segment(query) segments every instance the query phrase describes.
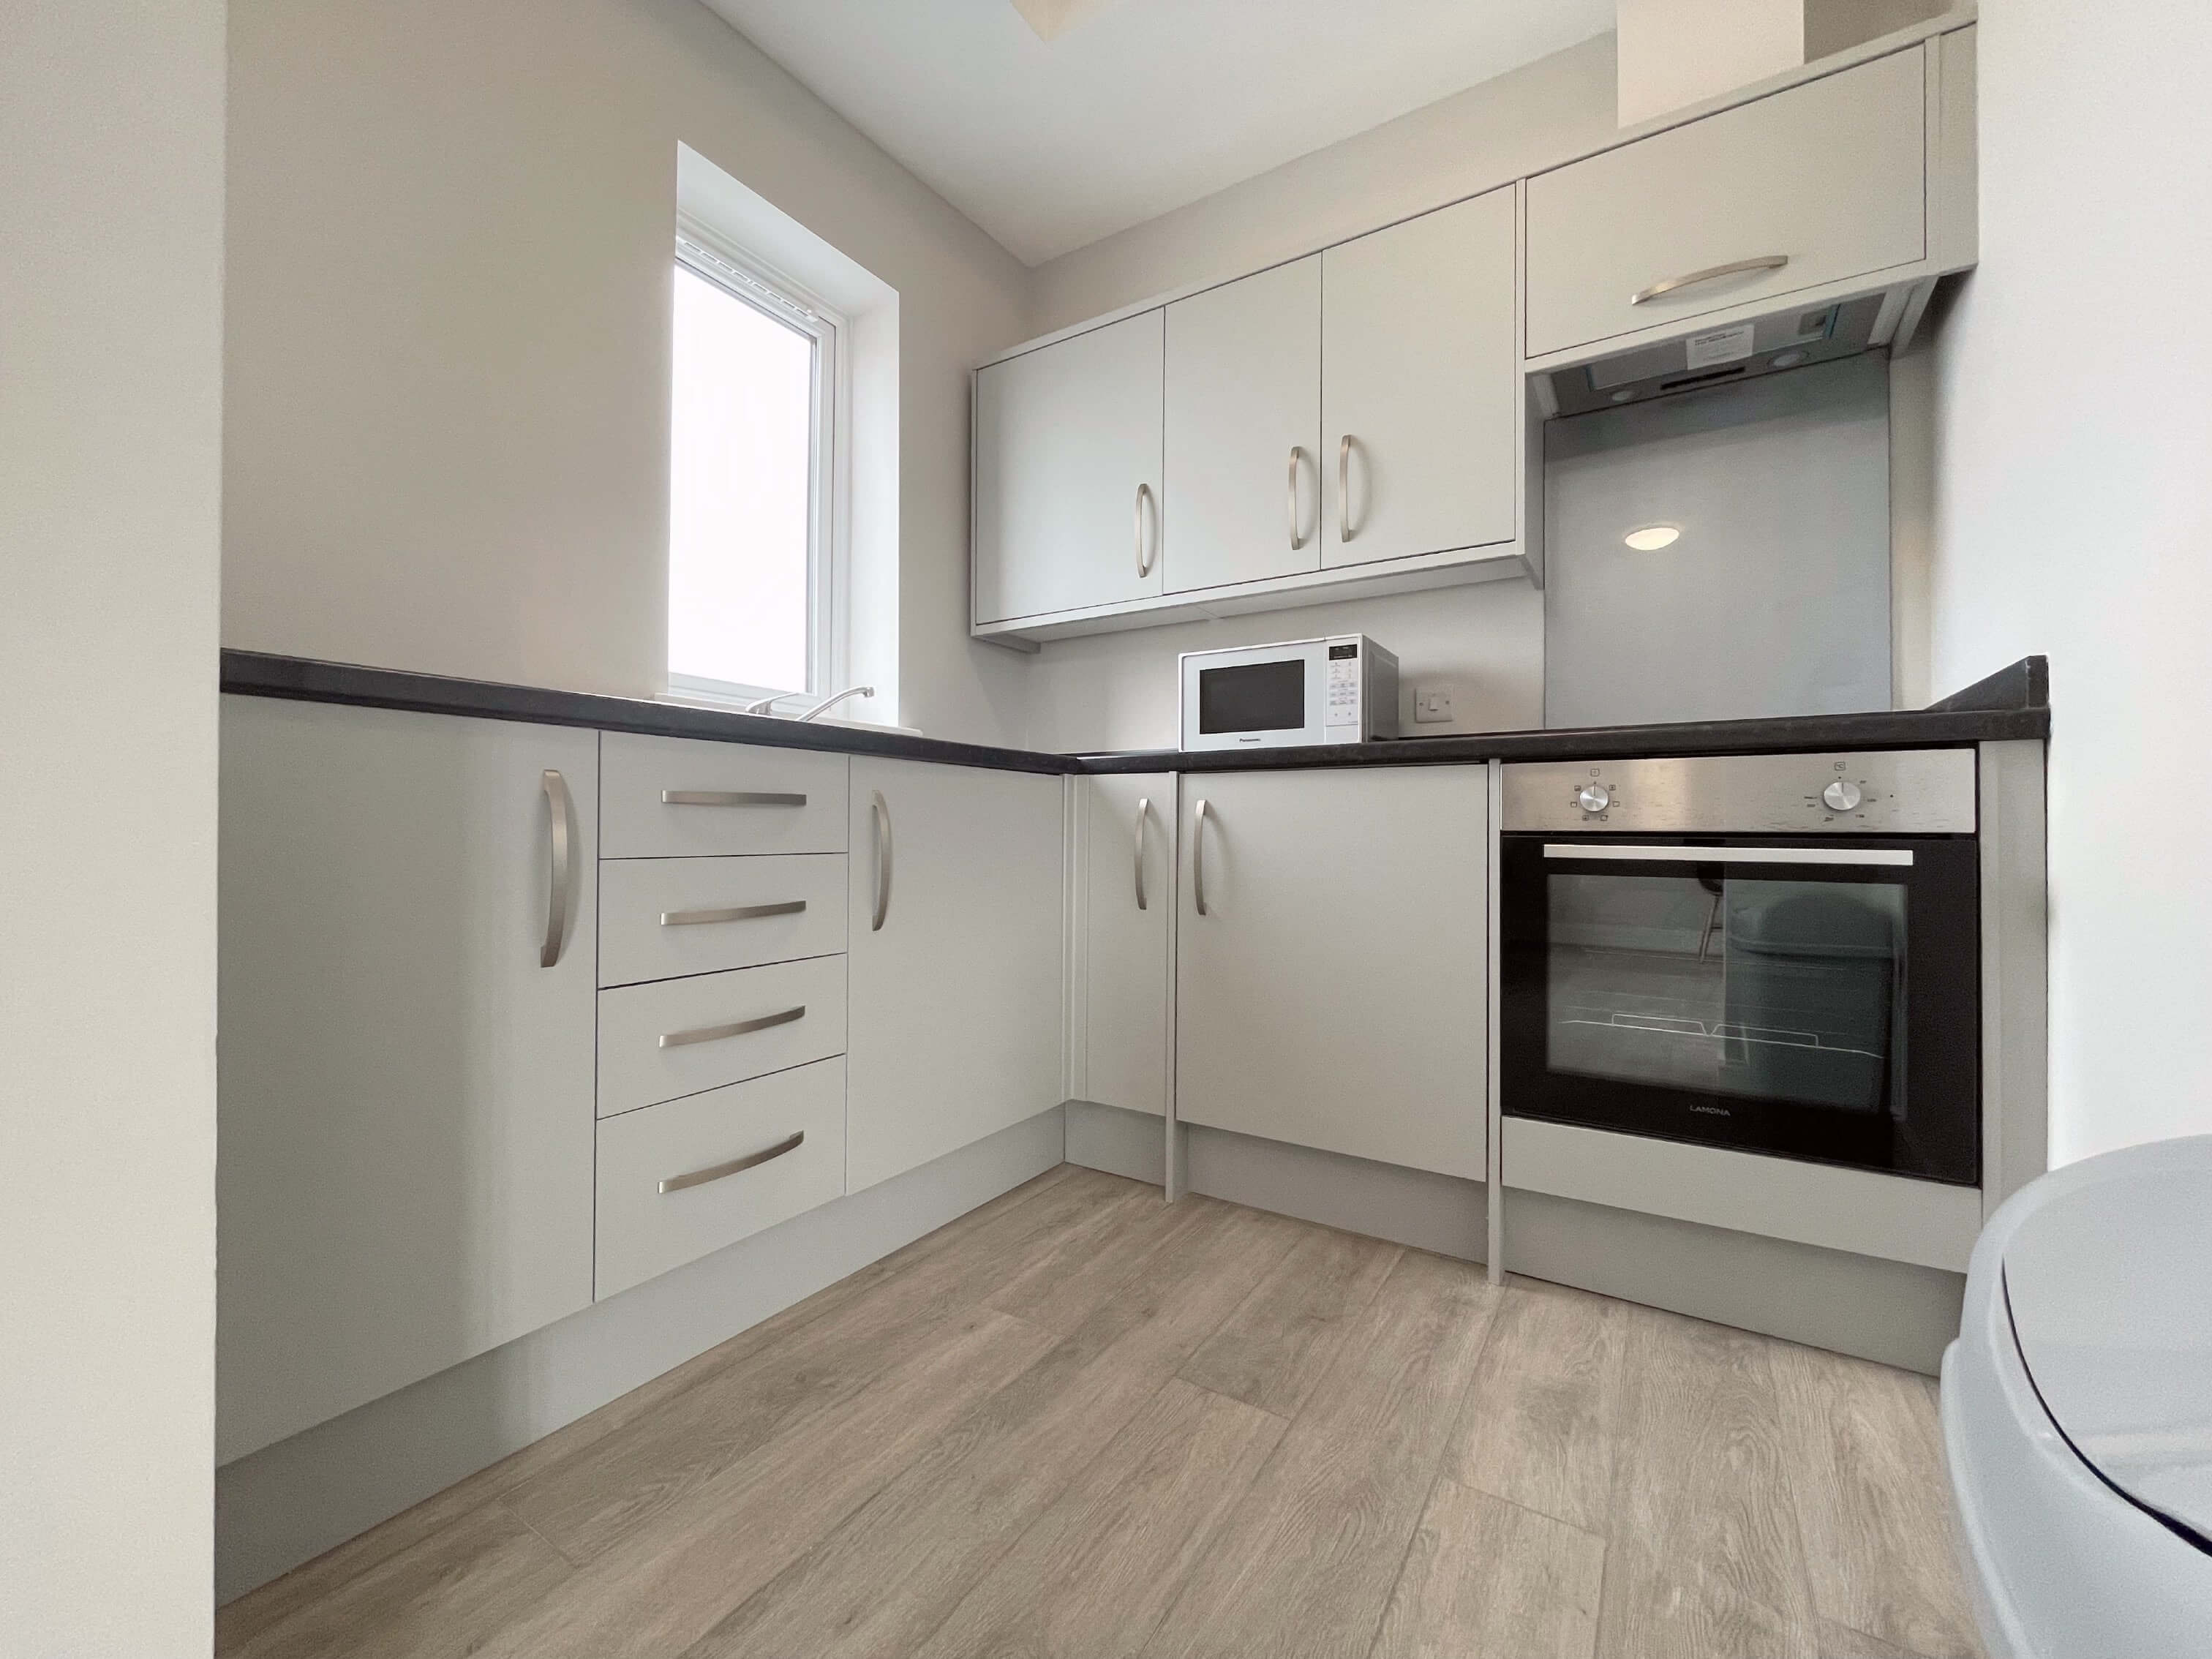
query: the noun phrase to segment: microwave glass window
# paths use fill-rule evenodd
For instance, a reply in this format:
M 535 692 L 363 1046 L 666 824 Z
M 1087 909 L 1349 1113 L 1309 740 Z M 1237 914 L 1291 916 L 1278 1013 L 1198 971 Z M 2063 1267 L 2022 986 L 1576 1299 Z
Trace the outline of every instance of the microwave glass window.
M 1904 1116 L 1906 889 L 1893 883 L 1741 878 L 1716 865 L 1692 875 L 1556 874 L 1548 877 L 1547 1067 L 1553 1072 L 1846 1113 Z
M 1201 669 L 1199 673 L 1199 729 L 1201 734 L 1297 730 L 1306 726 L 1305 696 L 1306 664 L 1301 658 L 1238 665 Z

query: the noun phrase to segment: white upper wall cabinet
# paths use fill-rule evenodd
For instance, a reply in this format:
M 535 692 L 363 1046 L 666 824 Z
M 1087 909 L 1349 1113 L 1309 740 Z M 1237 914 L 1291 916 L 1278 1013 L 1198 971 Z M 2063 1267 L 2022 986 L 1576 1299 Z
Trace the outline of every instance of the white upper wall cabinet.
M 983 368 L 975 378 L 974 424 L 974 620 L 978 624 L 1119 604 L 1160 594 L 1164 316 L 1155 309 Z
M 1896 53 L 1650 137 L 1531 179 L 1528 187 L 1528 356 L 1531 357 L 1919 261 L 1925 252 L 1927 55 L 1917 48 Z
M 1516 382 L 1514 191 L 1510 186 L 1328 249 L 1322 254 L 1324 459 L 1320 529 L 1322 562 L 1334 568 L 1515 540 L 1522 402 Z
M 1164 555 L 1167 591 L 1174 593 L 1231 586 L 1319 568 L 1316 453 L 1321 426 L 1322 256 L 1314 255 L 1205 292 L 1167 307 Z

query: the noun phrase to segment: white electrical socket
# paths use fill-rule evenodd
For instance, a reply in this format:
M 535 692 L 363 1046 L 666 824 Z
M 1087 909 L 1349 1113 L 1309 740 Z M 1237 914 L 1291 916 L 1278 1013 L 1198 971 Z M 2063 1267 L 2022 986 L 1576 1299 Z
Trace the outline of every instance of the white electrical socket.
M 1448 688 L 1417 688 L 1415 700 L 1415 718 L 1417 722 L 1426 723 L 1449 720 L 1452 716 L 1451 693 Z

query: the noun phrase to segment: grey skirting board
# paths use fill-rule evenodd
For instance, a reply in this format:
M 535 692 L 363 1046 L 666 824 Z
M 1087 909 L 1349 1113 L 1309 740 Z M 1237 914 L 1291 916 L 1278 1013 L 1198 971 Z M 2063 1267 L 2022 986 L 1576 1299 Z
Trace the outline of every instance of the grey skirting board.
M 504 684 L 229 649 L 222 653 L 221 684 L 224 692 L 924 761 L 1050 775 L 1175 771 L 1188 772 L 1510 761 L 1931 747 L 2049 737 L 2047 659 L 2028 657 L 1923 710 L 1481 733 L 1343 744 L 1214 752 L 1165 750 L 1073 756 L 969 744 L 846 726 L 822 726 L 656 701 Z

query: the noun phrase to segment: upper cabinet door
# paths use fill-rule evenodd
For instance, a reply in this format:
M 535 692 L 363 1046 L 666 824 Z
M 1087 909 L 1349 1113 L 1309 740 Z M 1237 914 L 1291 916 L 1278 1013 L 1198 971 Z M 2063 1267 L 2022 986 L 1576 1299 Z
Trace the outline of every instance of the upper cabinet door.
M 1320 544 L 1325 567 L 1359 564 L 1514 540 L 1516 534 L 1516 480 L 1521 464 L 1515 323 L 1514 204 L 1510 186 L 1328 249 L 1323 254 L 1324 427 Z
M 981 368 L 975 386 L 974 620 L 981 623 L 1118 604 L 1160 594 L 1163 317 L 1156 309 Z
M 1531 357 L 1916 261 L 1925 255 L 1925 54 L 1914 48 L 1653 136 L 1532 179 L 1528 185 L 1528 353 Z
M 1163 537 L 1167 591 L 1176 593 L 1258 580 L 1318 569 L 1316 448 L 1320 434 L 1322 259 L 1316 254 L 1176 302 L 1166 307 L 1166 507 Z

